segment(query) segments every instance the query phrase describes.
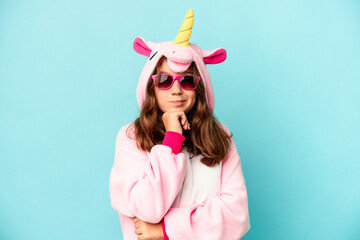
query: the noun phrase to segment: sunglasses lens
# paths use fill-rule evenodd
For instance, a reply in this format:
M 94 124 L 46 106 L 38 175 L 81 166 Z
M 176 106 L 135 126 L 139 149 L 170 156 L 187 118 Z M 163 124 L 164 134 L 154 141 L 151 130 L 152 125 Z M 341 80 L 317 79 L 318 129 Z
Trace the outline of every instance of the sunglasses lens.
M 181 86 L 185 89 L 187 89 L 191 90 L 195 88 L 195 84 L 194 77 L 192 76 L 184 76 L 180 78 L 180 82 Z
M 159 75 L 156 80 L 157 86 L 158 88 L 163 89 L 168 89 L 171 85 L 173 80 L 171 76 L 163 75 Z

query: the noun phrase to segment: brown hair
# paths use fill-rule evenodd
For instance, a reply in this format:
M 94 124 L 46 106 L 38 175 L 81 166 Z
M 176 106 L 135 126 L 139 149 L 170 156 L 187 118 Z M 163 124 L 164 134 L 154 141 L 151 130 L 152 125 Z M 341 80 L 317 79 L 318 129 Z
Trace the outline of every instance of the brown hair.
M 206 100 L 205 89 L 201 79 L 196 86 L 196 101 L 193 107 L 186 115 L 191 126 L 191 130 L 183 130 L 183 134 L 185 137 L 184 146 L 191 155 L 191 159 L 196 155 L 201 154 L 204 156 L 201 160 L 202 163 L 210 167 L 219 163 L 225 158 L 229 151 L 232 134 L 228 135 L 227 134 L 210 110 Z M 159 109 L 155 96 L 153 81 L 150 76 L 147 86 L 146 96 L 139 116 L 134 122 L 137 147 L 145 151 L 150 151 L 153 146 L 157 144 L 162 144 L 166 131 L 162 119 L 163 112 Z M 192 72 L 196 79 L 200 75 L 193 61 L 189 68 Z M 166 58 L 163 56 L 159 61 L 153 75 L 160 71 L 159 70 L 162 63 Z

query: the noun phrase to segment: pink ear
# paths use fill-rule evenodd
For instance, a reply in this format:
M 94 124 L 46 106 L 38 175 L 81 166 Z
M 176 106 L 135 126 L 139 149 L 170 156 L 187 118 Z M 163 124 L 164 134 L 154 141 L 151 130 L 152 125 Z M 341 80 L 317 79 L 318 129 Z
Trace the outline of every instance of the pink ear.
M 205 64 L 215 64 L 223 62 L 226 58 L 226 53 L 225 49 L 221 48 L 211 51 L 207 50 L 202 50 L 203 58 Z
M 151 53 L 152 49 L 149 47 L 144 39 L 140 37 L 138 37 L 134 40 L 133 45 L 133 47 L 136 52 L 142 55 L 149 57 Z

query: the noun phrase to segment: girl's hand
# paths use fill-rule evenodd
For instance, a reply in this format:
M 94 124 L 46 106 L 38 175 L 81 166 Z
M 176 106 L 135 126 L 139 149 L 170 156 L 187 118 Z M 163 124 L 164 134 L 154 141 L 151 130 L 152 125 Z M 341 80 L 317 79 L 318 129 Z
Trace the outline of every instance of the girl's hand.
M 156 224 L 152 224 L 141 220 L 136 217 L 134 217 L 130 218 L 134 221 L 135 225 L 135 232 L 138 236 L 138 240 L 163 240 L 163 233 L 162 226 L 161 222 Z
M 164 124 L 166 131 L 172 131 L 177 132 L 181 134 L 183 133 L 183 128 L 186 130 L 190 130 L 190 125 L 184 112 L 182 111 L 178 111 L 180 112 L 165 112 L 162 116 L 162 120 Z

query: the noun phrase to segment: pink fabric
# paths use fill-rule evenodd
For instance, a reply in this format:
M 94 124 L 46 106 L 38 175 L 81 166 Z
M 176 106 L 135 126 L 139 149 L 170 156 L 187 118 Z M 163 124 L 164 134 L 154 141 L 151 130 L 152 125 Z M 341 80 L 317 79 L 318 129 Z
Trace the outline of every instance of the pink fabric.
M 172 69 L 172 71 L 177 72 L 184 72 L 188 69 L 191 64 L 192 63 L 184 63 L 176 62 L 170 59 L 168 59 L 167 63 L 170 69 Z
M 145 42 L 140 38 L 136 38 L 133 43 L 133 47 L 136 52 L 142 55 L 149 57 L 151 52 L 151 48 L 147 46 Z
M 171 208 L 172 204 L 181 188 L 185 177 L 187 164 L 184 153 L 174 154 L 169 146 L 163 145 L 155 145 L 150 152 L 143 152 L 138 149 L 135 141 L 126 136 L 126 130 L 130 123 L 121 128 L 116 139 L 114 164 L 110 176 L 110 189 L 111 205 L 119 214 L 123 235 L 125 240 L 137 239 L 133 222 L 130 218 L 135 216 L 144 221 L 152 223 L 159 223 L 164 217 L 164 228 L 166 233 L 171 240 L 182 239 L 219 239 L 223 240 L 240 239 L 250 228 L 247 193 L 245 182 L 241 167 L 241 161 L 235 145 L 232 139 L 230 152 L 222 162 L 221 185 L 220 194 L 196 205 L 179 208 Z
M 219 195 L 209 199 L 203 203 L 181 208 L 170 208 L 164 217 L 167 234 L 171 240 L 190 239 L 217 239 L 221 240 L 240 239 L 250 228 L 250 222 L 249 217 L 247 192 L 241 166 L 241 161 L 234 143 L 232 140 L 231 146 L 231 150 L 227 157 L 223 160 L 221 179 L 221 189 Z
M 164 240 L 169 240 L 169 238 L 166 232 L 165 228 L 165 224 L 163 220 L 161 221 L 162 225 L 163 235 Z
M 185 138 L 182 134 L 175 132 L 171 131 L 167 131 L 165 134 L 164 140 L 163 141 L 163 145 L 165 145 L 169 146 L 172 150 L 174 154 L 178 154 L 181 150 L 182 146 L 182 142 L 186 139 Z
M 135 140 L 129 139 L 126 135 L 126 130 L 130 123 L 121 128 L 117 136 L 116 140 L 114 164 L 110 174 L 110 190 L 111 204 L 114 209 L 120 213 L 129 217 L 135 216 L 144 221 L 152 223 L 159 223 L 172 204 L 178 193 L 185 177 L 187 163 L 184 154 L 175 155 L 170 147 L 163 145 L 155 145 L 150 152 L 140 151 L 137 147 Z
M 225 49 L 219 48 L 221 49 L 219 49 L 212 51 L 203 51 L 201 52 L 206 53 L 210 54 L 206 56 L 203 58 L 205 64 L 217 64 L 222 62 L 226 59 L 227 55 Z

